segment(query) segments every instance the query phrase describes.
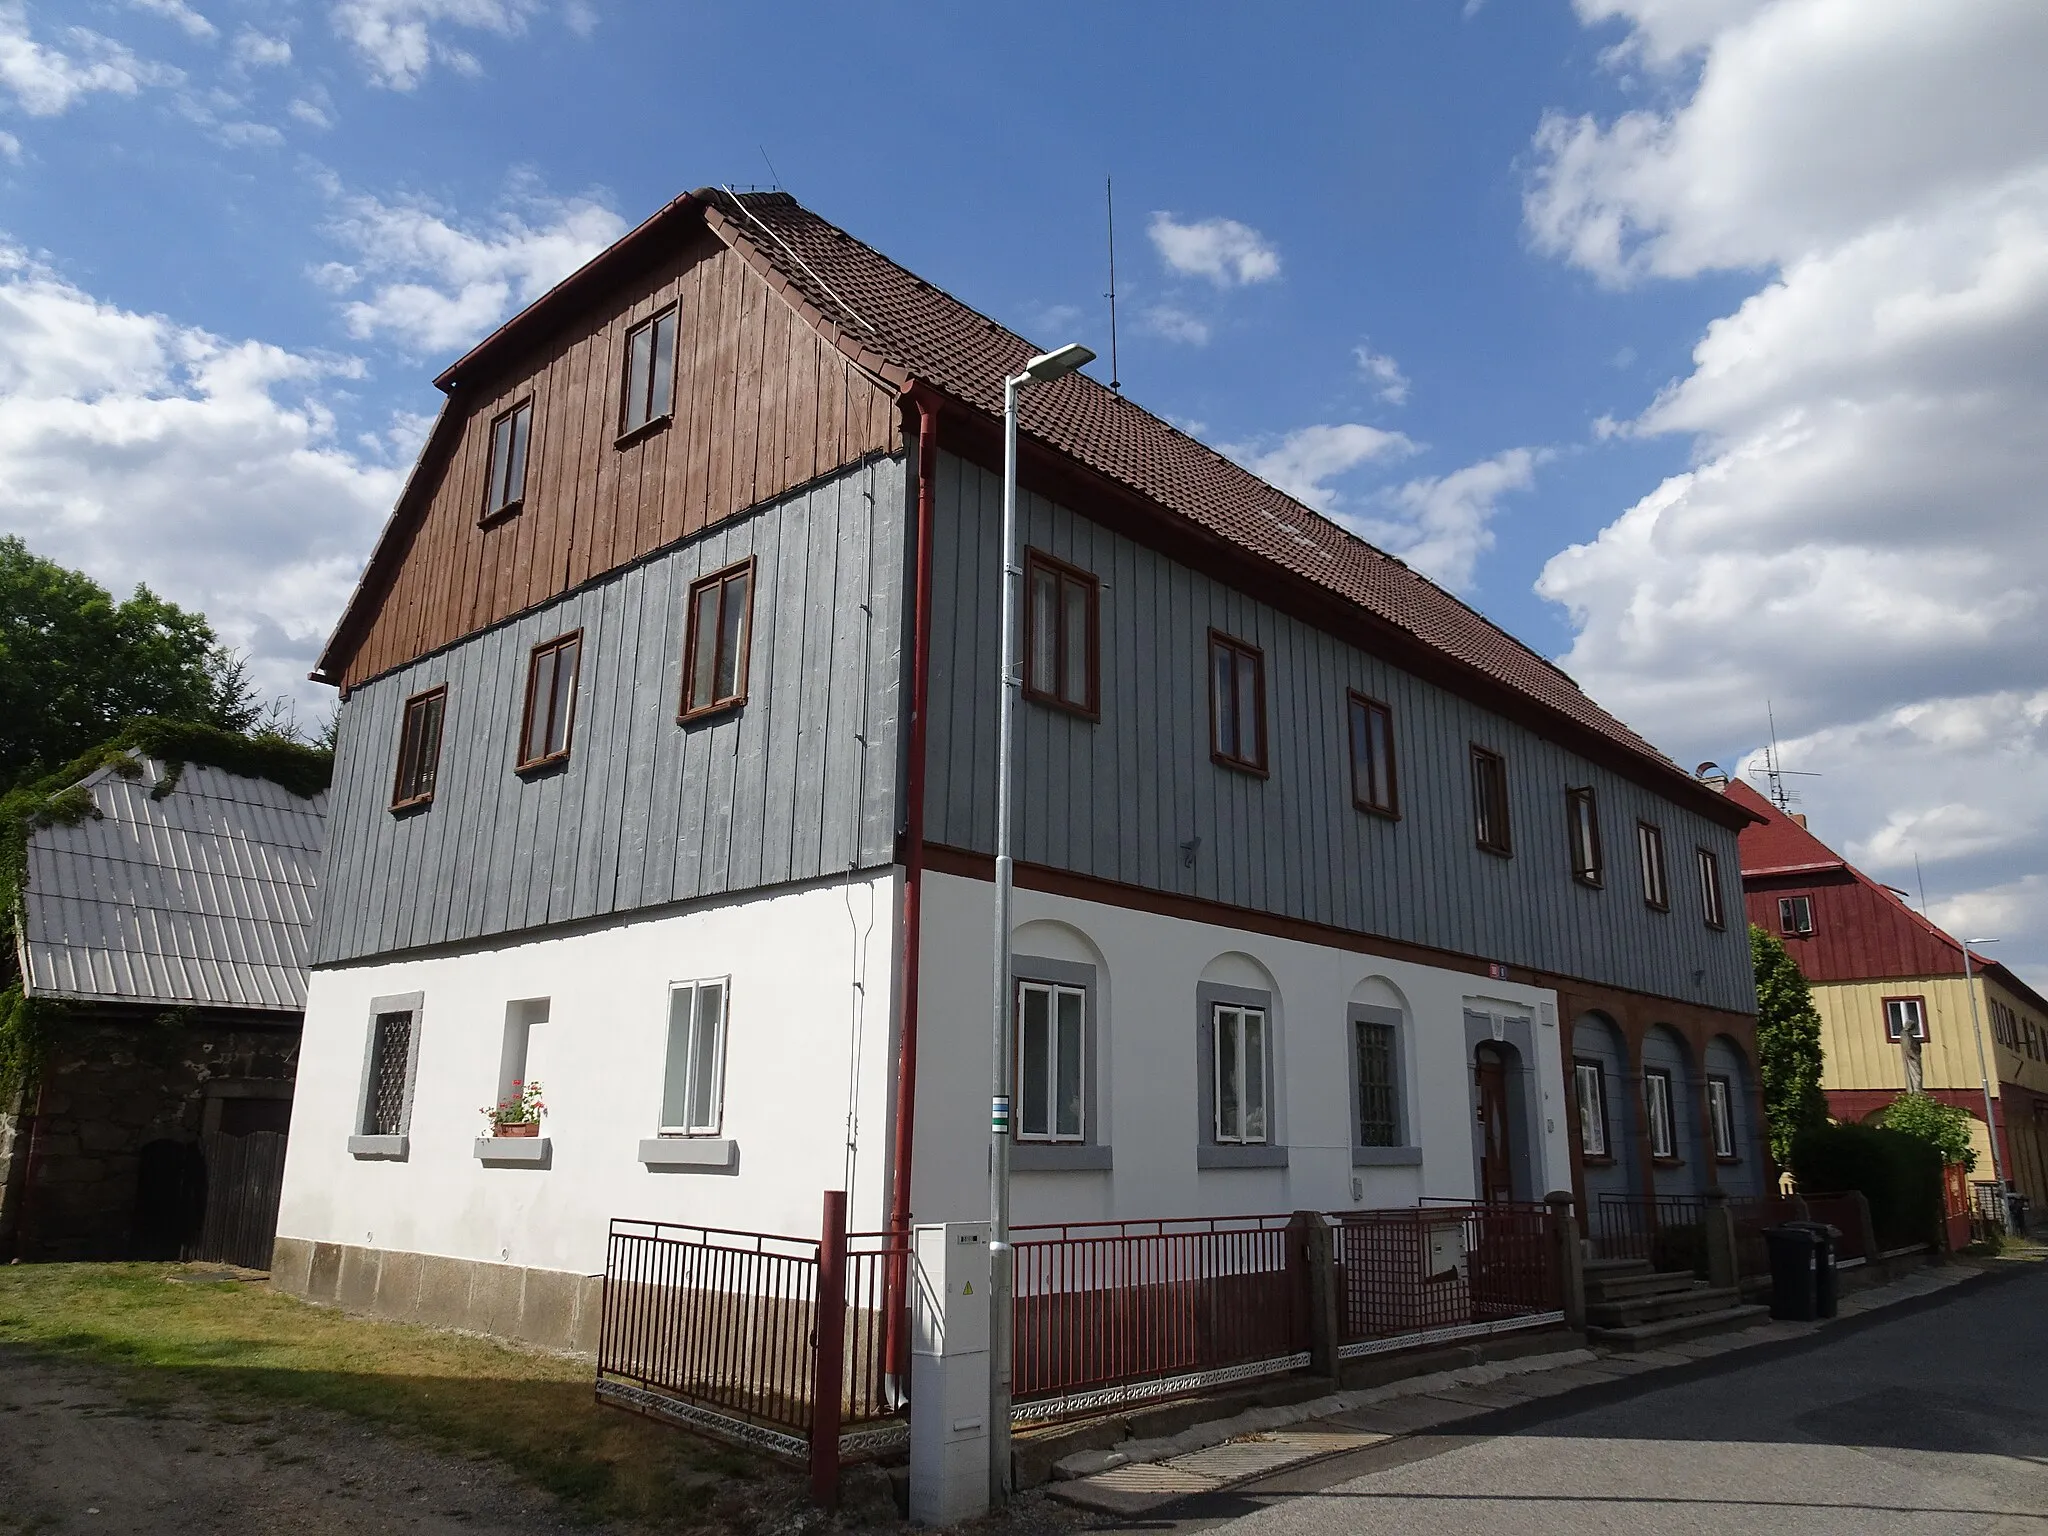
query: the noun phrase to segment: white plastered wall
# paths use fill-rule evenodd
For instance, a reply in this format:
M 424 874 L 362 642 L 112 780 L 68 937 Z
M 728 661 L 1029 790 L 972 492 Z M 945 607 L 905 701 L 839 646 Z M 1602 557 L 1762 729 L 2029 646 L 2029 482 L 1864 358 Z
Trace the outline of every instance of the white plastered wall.
M 1109 1171 L 1018 1172 L 1013 1183 L 1013 1221 L 1124 1219 L 1413 1205 L 1420 1196 L 1472 1199 L 1477 1181 L 1472 1130 L 1476 1103 L 1464 1018 L 1467 1010 L 1528 1019 L 1534 1048 L 1536 1194 L 1570 1185 L 1555 994 L 1546 989 L 1034 891 L 1018 890 L 1013 911 L 1017 952 L 1098 967 L 1097 1120 L 1114 1160 Z M 913 1210 L 920 1223 L 986 1215 L 993 886 L 986 882 L 927 872 L 924 902 Z M 1197 985 L 1203 981 L 1270 989 L 1274 995 L 1276 1118 L 1289 1158 L 1283 1168 L 1198 1168 Z M 1353 1166 L 1348 1008 L 1355 1001 L 1403 1011 L 1404 1110 L 1421 1166 Z
M 893 874 L 833 882 L 555 937 L 492 944 L 458 953 L 318 970 L 311 977 L 279 1226 L 280 1236 L 593 1274 L 603 1270 L 607 1224 L 614 1215 L 808 1236 L 818 1231 L 822 1190 L 845 1185 L 848 1101 L 858 1106 L 858 1144 L 848 1214 L 855 1231 L 883 1225 L 893 1053 L 893 975 L 899 879 Z M 736 1171 L 651 1170 L 639 1161 L 639 1144 L 659 1128 L 670 983 L 730 976 L 723 1133 L 738 1144 Z M 352 1157 L 372 998 L 423 993 L 417 1076 L 404 1161 Z M 486 1166 L 472 1151 L 499 1086 L 509 1002 L 547 998 L 547 1022 L 533 1026 L 527 1072 L 544 1086 L 550 1167 Z M 865 993 L 853 986 L 858 955 Z

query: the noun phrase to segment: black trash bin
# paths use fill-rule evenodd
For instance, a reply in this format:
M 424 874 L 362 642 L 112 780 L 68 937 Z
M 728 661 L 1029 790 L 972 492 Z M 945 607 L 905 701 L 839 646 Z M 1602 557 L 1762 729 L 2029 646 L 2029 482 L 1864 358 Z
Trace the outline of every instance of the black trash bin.
M 1777 1320 L 1812 1321 L 1818 1317 L 1818 1256 L 1821 1245 L 1820 1238 L 1807 1226 L 1784 1225 L 1763 1230 L 1769 1258 L 1772 1281 L 1771 1316 Z
M 1839 1228 L 1825 1222 L 1795 1222 L 1786 1225 L 1812 1234 L 1816 1242 L 1814 1270 L 1815 1290 L 1815 1318 L 1828 1319 L 1837 1317 L 1839 1294 L 1838 1265 L 1839 1242 L 1843 1234 Z
M 2026 1233 L 2030 1201 L 2029 1197 L 2008 1187 L 2004 1197 L 2007 1209 L 2007 1230 L 2016 1235 Z

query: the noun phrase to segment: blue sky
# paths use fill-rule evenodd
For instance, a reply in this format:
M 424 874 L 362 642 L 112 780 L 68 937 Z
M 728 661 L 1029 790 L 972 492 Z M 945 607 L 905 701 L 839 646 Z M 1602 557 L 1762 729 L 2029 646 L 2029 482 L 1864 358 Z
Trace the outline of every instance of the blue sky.
M 210 612 L 275 690 L 295 689 L 409 463 L 441 364 L 619 231 L 691 185 L 777 183 L 905 264 L 1036 339 L 1106 345 L 1103 176 L 1115 176 L 1125 391 L 1414 561 L 1549 656 L 1682 761 L 1738 761 L 1760 743 L 1771 698 L 1821 833 L 1897 883 L 1919 853 L 1940 918 L 2015 938 L 2015 960 L 2046 961 L 2048 703 L 2039 504 L 2041 365 L 2011 351 L 2048 325 L 2042 209 L 2048 114 L 2030 102 L 2048 42 L 2038 7 L 1984 0 L 1931 10 L 1902 0 L 1508 0 L 1277 6 L 630 5 L 599 0 L 0 0 L 0 414 L 0 526 L 122 588 L 139 579 Z

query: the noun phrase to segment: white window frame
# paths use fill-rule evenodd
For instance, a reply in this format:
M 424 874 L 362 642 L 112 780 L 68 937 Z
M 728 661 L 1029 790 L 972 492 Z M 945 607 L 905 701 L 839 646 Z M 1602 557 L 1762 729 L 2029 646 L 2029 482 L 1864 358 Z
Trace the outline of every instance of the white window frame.
M 1887 1037 L 1889 1043 L 1899 1043 L 1904 1037 L 1907 1026 L 1905 1016 L 1894 1014 L 1894 1009 L 1911 1008 L 1911 1026 L 1914 1039 L 1925 1044 L 1929 1038 L 1926 1007 L 1923 999 L 1917 996 L 1888 997 L 1883 1000 Z
M 1727 927 L 1718 855 L 1712 850 L 1700 846 L 1696 851 L 1696 861 L 1701 895 L 1703 920 L 1711 929 L 1722 930 Z
M 1643 898 L 1646 905 L 1660 912 L 1669 910 L 1668 872 L 1661 828 L 1654 824 L 1638 820 L 1639 867 L 1643 886 Z
M 1786 936 L 1811 936 L 1815 930 L 1811 895 L 1779 896 L 1779 910 L 1780 932 Z M 1790 926 L 1791 913 L 1803 910 L 1804 917 L 1803 926 Z
M 1644 1072 L 1644 1097 L 1652 1157 L 1658 1159 L 1675 1159 L 1677 1155 L 1675 1106 L 1672 1074 L 1667 1069 L 1653 1069 Z
M 718 1137 L 722 1135 L 725 1071 L 731 1014 L 731 984 L 730 975 L 670 983 L 666 1018 L 662 1077 L 659 1134 L 664 1137 Z M 710 1111 L 705 1123 L 689 1124 L 688 1107 L 697 1097 L 698 1082 L 693 1074 L 700 1057 L 695 1048 L 703 991 L 714 987 L 719 989 L 720 1007 L 716 1036 L 709 1066 L 712 1081 Z M 683 1053 L 687 1070 L 680 1089 L 685 1114 L 677 1119 L 685 1123 L 672 1122 L 668 1113 L 671 1070 L 677 1045 L 676 1004 L 681 993 L 692 997 L 690 1036 Z
M 1733 1161 L 1737 1157 L 1734 1130 L 1732 1089 L 1728 1078 L 1711 1075 L 1707 1080 L 1707 1096 L 1714 1155 L 1718 1160 Z
M 1212 1087 L 1212 1126 L 1215 1144 L 1222 1146 L 1263 1146 L 1273 1143 L 1270 1015 L 1267 1009 L 1255 1005 L 1218 1002 L 1211 1007 Z M 1223 1086 L 1226 1049 L 1224 1017 L 1233 1015 L 1238 1023 L 1234 1035 L 1239 1099 L 1236 1132 L 1226 1132 L 1224 1124 Z M 1259 1087 L 1257 1103 L 1259 1130 L 1255 1135 L 1249 1131 L 1251 1100 L 1245 1089 L 1245 1067 L 1252 1057 L 1244 1048 L 1248 1022 L 1257 1020 Z
M 1574 1087 L 1579 1110 L 1581 1152 L 1583 1156 L 1605 1158 L 1610 1156 L 1605 1095 L 1604 1069 L 1598 1062 L 1579 1060 L 1574 1062 Z
M 1016 1018 L 1017 1047 L 1014 1140 L 1035 1144 L 1068 1145 L 1087 1142 L 1088 1060 L 1088 995 L 1084 986 L 1024 979 L 1017 983 Z M 1026 1095 L 1024 1089 L 1031 1068 L 1025 1057 L 1027 1037 L 1025 1026 L 1026 998 L 1034 993 L 1047 997 L 1048 1049 L 1043 1066 L 1048 1123 L 1043 1130 L 1029 1130 L 1025 1118 Z M 1059 1003 L 1064 996 L 1075 999 L 1080 1009 L 1079 1036 L 1075 1043 L 1077 1079 L 1080 1088 L 1077 1124 L 1071 1132 L 1059 1129 Z

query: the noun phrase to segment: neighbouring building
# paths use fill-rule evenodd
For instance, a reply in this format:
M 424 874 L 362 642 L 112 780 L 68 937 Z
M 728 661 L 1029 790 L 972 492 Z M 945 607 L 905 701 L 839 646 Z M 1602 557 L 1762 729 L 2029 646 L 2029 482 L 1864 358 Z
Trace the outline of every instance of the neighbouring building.
M 1001 383 L 1038 349 L 782 195 L 699 191 L 673 202 L 442 373 L 443 410 L 316 674 L 342 690 L 334 819 L 276 1261 L 279 1285 L 399 1315 L 587 1345 L 612 1215 L 813 1233 L 822 1189 L 846 1189 L 856 1230 L 986 1211 Z M 1025 611 L 1017 818 L 1015 1214 L 1019 1223 L 1507 1199 L 1768 1187 L 1754 1072 L 1754 980 L 1734 894 L 1741 807 L 1679 769 L 1540 658 L 1437 586 L 1094 380 L 1075 374 L 1026 393 L 1022 458 Z M 536 1079 L 548 1106 L 537 1138 L 489 1137 L 479 1108 Z
M 300 1037 L 313 909 L 325 837 L 325 794 L 307 780 L 325 776 L 321 755 L 280 746 L 257 751 L 258 760 L 283 759 L 291 786 L 236 769 L 133 752 L 93 771 L 28 822 L 14 931 L 22 989 L 43 1047 L 34 1077 L 0 1119 L 0 1250 L 22 1259 L 204 1258 L 265 1266 L 274 1229 Z
M 1747 785 L 1735 784 L 1729 792 L 1759 819 L 1741 835 L 1742 875 L 1749 921 L 1780 938 L 1809 981 L 1823 1028 L 1824 1086 L 1831 1116 L 1842 1121 L 1877 1121 L 1900 1094 L 1914 1088 L 1971 1114 L 1979 1180 L 1991 1179 L 1994 1167 L 1985 1121 L 1986 1078 L 2008 1179 L 2040 1209 L 2048 1209 L 2048 1001 L 2000 962 L 1973 951 L 1966 981 L 1963 945 L 1909 906 L 1900 893 L 1858 870 L 1808 829 L 1804 816 L 1784 813 Z

